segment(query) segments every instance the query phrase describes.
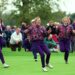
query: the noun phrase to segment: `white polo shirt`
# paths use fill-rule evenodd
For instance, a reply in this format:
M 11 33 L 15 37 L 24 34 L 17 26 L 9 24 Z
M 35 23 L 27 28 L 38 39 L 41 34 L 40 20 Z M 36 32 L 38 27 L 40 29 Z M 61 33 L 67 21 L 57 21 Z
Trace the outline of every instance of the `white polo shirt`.
M 16 31 L 13 33 L 12 33 L 10 41 L 10 44 L 16 44 L 17 40 L 18 42 L 22 41 L 22 33 L 20 33 L 17 35 Z

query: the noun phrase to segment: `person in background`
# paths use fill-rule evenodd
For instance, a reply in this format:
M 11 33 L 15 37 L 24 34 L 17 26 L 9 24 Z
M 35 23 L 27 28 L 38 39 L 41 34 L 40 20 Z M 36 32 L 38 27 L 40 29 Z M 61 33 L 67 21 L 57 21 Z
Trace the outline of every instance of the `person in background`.
M 7 25 L 6 28 L 5 32 L 6 36 L 6 47 L 10 47 L 10 43 L 9 40 L 10 42 L 11 33 L 11 29 L 10 25 Z
M 23 42 L 22 40 L 22 45 L 25 51 L 28 51 L 26 50 L 30 51 L 31 46 L 28 38 L 28 33 L 23 32 L 27 29 L 28 29 L 28 25 L 24 22 L 22 22 L 21 27 L 22 38 Z
M 48 45 L 52 44 L 51 43 L 51 41 L 53 46 L 53 42 L 54 44 L 57 39 L 56 37 L 57 31 L 55 23 L 53 21 L 49 21 L 47 25 L 47 26 L 46 30 L 51 33 L 47 34 L 47 38 L 45 40 L 49 37 L 50 37 L 51 34 L 52 38 L 51 40 L 50 40 L 45 41 L 51 44 Z M 58 52 L 58 49 L 56 44 L 56 47 L 50 49 L 51 51 L 55 51 Z M 54 42 L 54 40 L 55 40 L 55 41 Z M 48 41 L 49 41 L 50 42 L 48 42 Z M 49 47 L 49 48 L 50 48 L 51 47 Z
M 57 52 L 56 51 L 58 50 L 55 49 L 57 46 L 56 42 L 52 39 L 52 35 L 50 34 L 49 36 L 44 39 L 44 41 L 47 45 L 50 50 L 51 51 Z
M 46 31 L 47 29 L 47 31 L 50 30 L 51 31 L 50 34 L 56 34 L 56 26 L 55 26 L 53 21 L 49 21 L 47 25 Z
M 75 34 L 72 34 L 71 40 L 71 44 L 72 54 L 75 50 Z M 75 29 L 75 19 L 74 18 L 72 25 L 74 31 Z
M 16 51 L 17 46 L 18 47 L 18 51 L 21 51 L 22 39 L 22 35 L 20 31 L 20 28 L 16 28 L 16 31 L 13 33 L 12 34 L 10 40 L 10 46 L 12 51 Z

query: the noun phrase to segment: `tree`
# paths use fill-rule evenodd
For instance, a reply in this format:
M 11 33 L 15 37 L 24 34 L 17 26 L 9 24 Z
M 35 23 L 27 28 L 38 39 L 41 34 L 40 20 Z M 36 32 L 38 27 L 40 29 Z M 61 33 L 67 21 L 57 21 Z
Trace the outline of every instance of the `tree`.
M 2 17 L 2 14 L 5 9 L 6 9 L 6 5 L 8 0 L 7 1 L 5 0 L 0 0 L 0 17 Z
M 61 22 L 61 19 L 66 16 L 66 12 L 58 11 L 51 14 L 53 15 L 51 19 L 58 22 Z
M 69 15 L 72 21 L 73 20 L 75 19 L 75 13 Z
M 51 2 L 49 2 L 53 0 L 16 0 L 16 2 L 14 2 L 14 5 L 17 7 L 20 12 L 19 17 L 20 15 L 20 21 L 19 22 L 23 21 L 24 19 L 27 23 L 28 22 L 32 19 L 37 16 L 40 16 L 42 19 L 45 24 L 48 20 L 49 20 L 52 15 L 51 9 L 52 11 L 52 9 L 50 5 L 51 5 Z M 53 3 L 53 2 L 52 1 L 52 3 Z
M 3 15 L 4 21 L 5 19 L 6 24 L 8 24 L 8 22 L 12 25 L 16 23 L 16 25 L 20 25 L 21 22 L 24 21 L 27 23 L 30 23 L 31 19 L 35 18 L 36 16 L 40 16 L 42 20 L 42 21 L 45 25 L 49 20 L 58 21 L 64 16 L 65 16 L 65 12 L 60 11 L 56 12 L 54 12 L 54 9 L 58 9 L 59 10 L 59 6 L 57 2 L 55 2 L 55 0 L 17 0 L 13 0 L 13 4 L 16 6 L 17 10 L 16 11 L 12 11 L 10 12 L 12 13 Z M 56 1 L 60 1 L 58 0 L 56 0 Z M 7 16 L 7 20 L 6 18 Z

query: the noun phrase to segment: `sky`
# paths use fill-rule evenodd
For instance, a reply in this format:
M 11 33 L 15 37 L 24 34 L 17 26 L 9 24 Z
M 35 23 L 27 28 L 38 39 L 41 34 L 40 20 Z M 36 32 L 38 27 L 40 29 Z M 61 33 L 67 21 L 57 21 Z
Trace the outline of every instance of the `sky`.
M 59 0 L 58 5 L 59 3 L 59 6 L 62 11 L 66 11 L 67 14 L 71 13 L 75 13 L 75 0 Z M 15 6 L 12 4 L 12 1 L 14 0 L 9 0 L 9 4 L 7 6 L 7 10 L 4 12 L 7 12 L 15 9 L 16 10 Z M 55 1 L 57 0 L 53 0 Z
M 75 13 L 75 0 L 59 0 L 59 3 L 61 4 L 59 4 L 62 11 L 66 11 L 67 14 L 71 13 Z

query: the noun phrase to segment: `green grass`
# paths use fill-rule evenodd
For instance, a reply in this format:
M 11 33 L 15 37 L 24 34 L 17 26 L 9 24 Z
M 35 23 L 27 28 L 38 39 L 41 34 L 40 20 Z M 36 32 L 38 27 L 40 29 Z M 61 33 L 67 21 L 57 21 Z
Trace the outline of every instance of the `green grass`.
M 3 68 L 3 66 L 1 62 L 0 63 L 0 75 L 75 75 L 75 53 L 71 54 L 73 53 L 70 53 L 69 62 L 69 64 L 65 64 L 63 57 L 64 54 L 62 53 L 52 53 L 51 58 L 51 62 L 54 67 L 53 69 L 49 69 L 48 67 L 48 72 L 43 72 L 41 68 L 40 56 L 38 56 L 38 62 L 35 62 L 33 58 L 33 56 L 31 52 L 24 52 L 23 48 L 21 52 L 15 51 L 17 52 L 11 52 L 10 49 L 4 48 L 3 51 L 4 56 L 6 61 L 6 63 L 7 63 L 11 66 L 8 68 Z

